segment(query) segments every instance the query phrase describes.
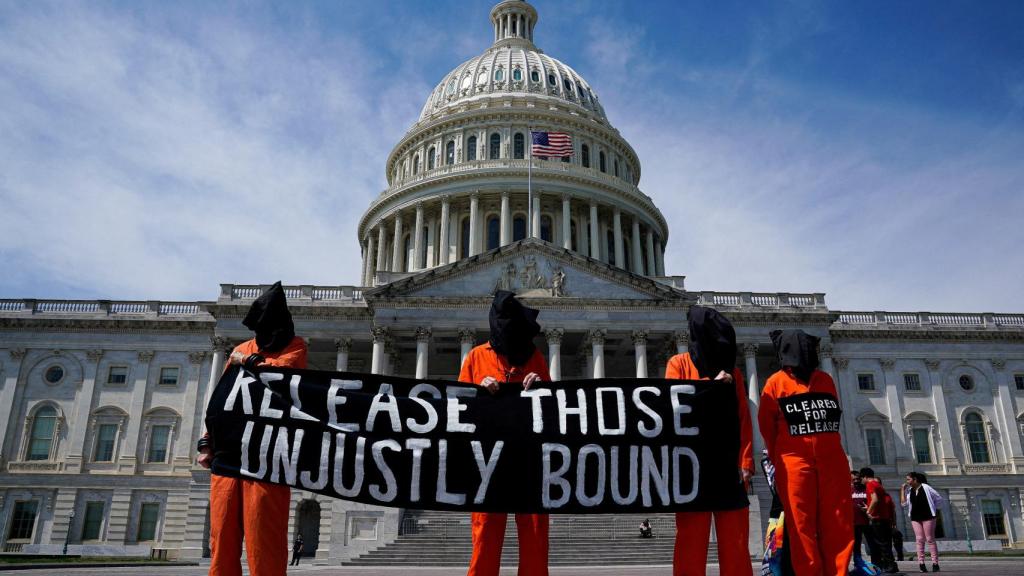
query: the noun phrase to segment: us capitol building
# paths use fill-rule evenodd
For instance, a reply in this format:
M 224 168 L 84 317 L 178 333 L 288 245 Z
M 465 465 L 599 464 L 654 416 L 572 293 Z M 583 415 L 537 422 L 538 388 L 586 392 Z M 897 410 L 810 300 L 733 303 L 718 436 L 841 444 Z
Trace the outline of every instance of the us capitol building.
M 686 349 L 687 308 L 694 303 L 718 308 L 735 323 L 753 412 L 765 378 L 778 368 L 767 333 L 773 328 L 799 328 L 822 337 L 822 368 L 833 375 L 842 396 L 844 443 L 855 467 L 872 465 L 893 491 L 908 470 L 922 471 L 945 497 L 943 547 L 995 548 L 1024 543 L 1024 315 L 832 310 L 823 294 L 692 291 L 663 267 L 671 229 L 653 200 L 639 188 L 642 167 L 636 152 L 611 124 L 594 88 L 571 67 L 543 53 L 534 42 L 538 12 L 524 0 L 504 0 L 490 11 L 495 43 L 445 76 L 428 96 L 419 118 L 395 146 L 385 163 L 388 186 L 368 207 L 356 230 L 364 259 L 357 286 L 290 285 L 287 290 L 298 333 L 309 341 L 311 368 L 454 379 L 467 350 L 488 338 L 487 311 L 495 288 L 512 289 L 540 312 L 544 335 L 538 339 L 556 379 L 659 376 L 671 355 Z M 69 553 L 161 556 L 193 560 L 207 553 L 209 475 L 194 460 L 205 404 L 233 345 L 250 337 L 240 318 L 265 286 L 222 284 L 214 302 L 0 299 L 0 533 L 4 552 Z M 294 490 L 290 526 L 320 563 L 340 563 L 396 540 L 408 511 L 359 505 Z M 576 153 L 567 159 L 529 159 L 530 129 L 569 133 Z M 762 480 L 757 480 L 752 500 L 751 550 L 758 553 L 770 497 Z M 527 199 L 528 162 L 532 162 L 532 206 Z

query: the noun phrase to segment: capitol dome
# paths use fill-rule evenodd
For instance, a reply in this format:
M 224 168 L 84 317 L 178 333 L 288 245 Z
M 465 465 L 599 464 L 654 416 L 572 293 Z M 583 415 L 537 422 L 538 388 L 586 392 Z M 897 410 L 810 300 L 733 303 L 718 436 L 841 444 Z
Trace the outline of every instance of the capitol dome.
M 667 222 L 652 200 L 639 189 L 640 161 L 633 149 L 610 124 L 594 88 L 571 67 L 547 55 L 534 44 L 538 11 L 525 0 L 504 0 L 489 12 L 495 42 L 480 55 L 465 61 L 442 78 L 427 99 L 419 117 L 390 153 L 386 166 L 388 187 L 373 201 L 359 223 L 358 234 L 364 257 L 363 285 L 384 284 L 421 271 L 448 264 L 531 236 L 639 275 L 654 277 L 665 276 L 663 258 L 668 236 Z M 572 139 L 572 153 L 569 157 L 531 157 L 531 132 L 565 133 Z

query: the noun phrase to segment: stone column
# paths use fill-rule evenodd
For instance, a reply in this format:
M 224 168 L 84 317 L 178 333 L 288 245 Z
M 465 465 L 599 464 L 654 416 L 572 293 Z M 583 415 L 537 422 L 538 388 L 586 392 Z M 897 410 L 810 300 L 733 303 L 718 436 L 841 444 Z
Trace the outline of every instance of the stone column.
M 632 238 L 631 242 L 632 256 L 632 268 L 634 273 L 638 274 L 642 274 L 644 269 L 642 252 L 639 216 L 634 215 L 632 219 Z
M 24 348 L 12 348 L 8 351 L 11 361 L 3 371 L 4 379 L 4 386 L 0 396 L 0 434 L 4 434 L 0 439 L 0 462 L 8 460 L 15 460 L 19 457 L 11 452 L 14 450 L 8 450 L 7 445 L 11 443 L 13 435 L 11 428 L 11 416 L 16 404 L 15 395 L 26 351 Z
M 591 200 L 590 205 L 590 216 L 589 220 L 590 236 L 590 257 L 596 260 L 600 260 L 600 247 L 601 243 L 598 216 L 598 206 L 595 200 Z
M 402 254 L 404 246 L 402 240 L 402 216 L 400 210 L 395 216 L 393 241 L 392 270 L 394 272 L 402 272 Z
M 647 353 L 647 347 L 648 331 L 644 330 L 633 330 L 631 336 L 635 348 L 636 374 L 636 378 L 648 378 Z
M 562 201 L 562 232 L 563 248 L 570 251 L 572 247 L 572 239 L 571 234 L 572 230 L 571 225 L 571 200 L 569 196 L 563 196 Z
M 416 204 L 413 237 L 413 261 L 408 264 L 408 271 L 417 271 L 421 270 L 422 256 L 424 249 L 424 237 L 423 233 L 424 223 L 424 210 L 422 202 Z
M 386 244 L 386 232 L 387 234 L 386 226 L 382 221 L 378 226 L 378 231 L 377 244 L 378 246 L 376 262 L 376 270 L 379 271 L 385 270 L 387 266 L 387 254 L 385 250 Z
M 748 395 L 751 420 L 755 463 L 760 461 L 763 442 L 760 433 L 757 418 L 761 390 L 756 360 L 759 345 L 755 343 L 746 343 L 742 345 L 745 362 Z
M 991 361 L 995 373 L 998 390 L 997 403 L 999 410 L 997 417 L 1001 422 L 1002 436 L 1007 438 L 1009 450 L 1007 461 L 1012 465 L 1015 472 L 1024 471 L 1024 454 L 1022 454 L 1022 447 L 1010 386 L 1013 375 L 1006 372 L 1006 359 L 998 358 Z
M 475 339 L 476 337 L 475 330 L 471 328 L 460 328 L 458 332 L 460 343 L 460 369 L 466 358 L 469 354 L 475 344 Z
M 500 223 L 500 246 L 504 246 L 511 243 L 512 234 L 511 225 L 511 218 L 509 200 L 509 191 L 505 190 L 501 194 Z
M 655 255 L 654 250 L 653 231 L 648 228 L 646 235 L 647 261 L 647 266 L 646 270 L 648 276 L 656 276 Z
M 342 337 L 340 338 L 335 338 L 334 342 L 336 349 L 336 364 L 335 368 L 337 371 L 344 372 L 348 370 L 349 356 L 352 345 L 352 338 L 348 337 Z
M 687 332 L 673 332 L 673 340 L 675 344 L 676 354 L 683 354 L 688 352 L 688 340 L 689 336 Z
M 436 215 L 432 214 L 427 221 L 426 230 L 426 264 L 427 268 L 432 268 L 438 266 L 438 258 L 434 255 L 439 252 L 438 247 L 439 242 L 437 236 L 437 219 Z
M 367 249 L 366 253 L 364 277 L 363 282 L 363 286 L 372 286 L 375 275 L 375 270 L 374 266 L 376 258 L 376 245 L 374 236 L 370 234 L 367 239 Z
M 477 237 L 480 231 L 479 218 L 479 194 L 475 191 L 470 198 L 470 219 L 469 238 L 470 256 L 472 256 L 480 253 L 480 244 Z
M 224 371 L 226 364 L 226 360 L 233 347 L 230 341 L 223 337 L 216 336 L 211 338 L 213 353 L 210 376 L 207 383 L 207 387 L 204 394 L 204 400 L 203 405 L 204 409 L 209 405 L 209 401 L 213 391 L 216 387 Z
M 591 343 L 593 359 L 593 378 L 605 378 L 604 353 L 604 346 L 607 330 L 605 329 L 593 329 L 589 334 Z
M 833 379 L 837 389 L 842 408 L 846 411 L 841 419 L 841 423 L 843 431 L 841 441 L 852 463 L 855 454 L 863 454 L 865 450 L 861 445 L 862 441 L 853 411 L 855 390 L 851 390 L 849 386 L 844 385 L 843 378 L 849 363 L 849 358 L 832 357 L 833 369 Z M 822 351 L 832 353 L 830 347 Z
M 385 374 L 385 347 L 390 335 L 390 331 L 387 327 L 379 326 L 372 329 L 372 342 L 371 373 L 376 374 Z
M 175 442 L 174 467 L 189 468 L 192 464 L 192 457 L 198 437 L 196 432 L 197 425 L 201 425 L 205 412 L 198 404 L 199 383 L 201 377 L 202 365 L 207 355 L 207 351 L 193 351 L 188 354 L 189 364 L 189 374 L 181 408 L 182 420 L 180 440 Z
M 549 372 L 553 381 L 561 381 L 561 361 L 560 348 L 564 330 L 559 328 L 545 330 L 545 335 L 548 345 L 548 356 Z
M 87 361 L 82 385 L 75 397 L 73 420 L 68 422 L 70 438 L 69 448 L 67 458 L 67 470 L 77 472 L 81 470 L 88 451 L 85 445 L 88 427 L 86 423 L 90 417 L 95 389 L 95 384 L 99 362 L 103 354 L 103 350 L 88 350 L 86 353 Z
M 450 197 L 446 195 L 442 197 L 440 226 L 439 237 L 439 257 L 440 265 L 447 265 L 450 261 L 450 223 L 451 219 L 450 214 Z
M 909 465 L 914 459 L 909 440 L 905 435 L 905 429 L 903 415 L 904 411 L 898 387 L 903 383 L 897 378 L 894 368 L 896 361 L 892 358 L 884 358 L 879 361 L 882 367 L 884 387 L 895 450 L 897 472 L 900 472 L 900 465 Z
M 415 378 L 424 379 L 428 377 L 428 366 L 429 344 L 432 333 L 431 327 L 417 327 L 415 334 L 416 338 L 416 355 Z
M 656 276 L 666 276 L 664 265 L 664 250 L 660 239 L 655 241 L 655 254 Z
M 138 363 L 135 367 L 135 380 L 131 395 L 131 400 L 128 418 L 128 424 L 123 443 L 123 450 L 119 460 L 126 466 L 133 471 L 137 468 L 140 463 L 144 462 L 146 446 L 139 446 L 141 422 L 144 411 L 150 363 L 154 355 L 154 351 L 138 351 Z M 139 457 L 140 450 L 143 456 Z
M 541 238 L 541 200 L 539 191 L 534 191 L 532 200 L 533 204 L 531 210 L 531 219 L 532 223 L 530 236 L 534 238 Z
M 584 256 L 588 255 L 589 251 L 586 232 L 588 228 L 586 216 L 585 212 L 581 211 L 578 216 L 579 222 L 577 229 L 577 252 Z
M 622 227 L 621 220 L 621 213 L 620 209 L 616 207 L 613 212 L 613 231 L 614 241 L 615 265 L 623 270 L 627 268 L 625 259 Z

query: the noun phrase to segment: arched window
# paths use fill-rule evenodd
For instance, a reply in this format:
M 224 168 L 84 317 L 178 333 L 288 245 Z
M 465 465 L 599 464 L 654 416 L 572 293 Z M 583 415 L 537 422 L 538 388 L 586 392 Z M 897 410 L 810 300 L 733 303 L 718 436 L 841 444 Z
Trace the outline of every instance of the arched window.
M 586 144 L 581 145 L 581 162 L 583 167 L 589 168 L 591 163 L 590 162 L 590 147 Z
M 604 151 L 599 151 L 599 169 L 602 173 L 606 173 L 606 157 Z
M 58 415 L 56 409 L 50 406 L 44 406 L 37 411 L 33 417 L 27 451 L 25 459 L 29 461 L 41 461 L 50 460 L 57 428 Z
M 527 230 L 525 215 L 516 215 L 513 220 L 513 236 L 512 240 L 515 241 L 525 239 Z
M 450 140 L 446 145 L 446 153 L 445 151 L 446 163 L 448 165 L 453 165 L 455 162 L 455 142 Z
M 500 242 L 500 218 L 497 216 L 491 216 L 487 222 L 487 249 L 490 250 L 498 247 Z
M 553 242 L 553 225 L 551 217 L 547 215 L 541 215 L 541 239 L 549 242 Z
M 515 82 L 520 82 L 522 79 L 522 70 L 518 67 L 513 70 L 513 72 L 512 77 Z
M 606 234 L 607 253 L 607 257 L 608 263 L 612 265 L 616 265 L 615 256 L 615 251 L 614 234 L 610 229 Z
M 984 423 L 980 415 L 972 412 L 966 415 L 964 419 L 965 434 L 968 445 L 972 463 L 981 464 L 990 462 L 990 457 Z
M 435 160 L 436 152 L 434 147 L 431 147 L 428 152 L 427 159 L 427 169 L 432 171 L 435 167 Z
M 534 83 L 540 82 L 540 78 L 539 73 L 537 69 L 532 69 L 530 74 L 532 82 L 536 82 Z
M 494 133 L 490 135 L 489 155 L 489 159 L 500 159 L 500 154 L 501 138 L 498 133 Z
M 472 136 L 468 138 L 466 151 L 467 161 L 473 161 L 477 159 L 477 136 Z
M 470 222 L 469 218 L 464 218 L 462 221 L 460 242 L 461 254 L 461 258 L 466 258 L 470 256 Z
M 524 159 L 525 155 L 525 139 L 523 133 L 516 133 L 514 137 L 514 159 Z
M 415 155 L 413 161 L 413 166 L 412 171 L 413 175 L 414 175 L 418 174 L 420 165 L 420 160 L 418 155 Z
M 495 76 L 495 81 L 500 82 L 502 82 L 504 77 L 504 73 L 503 68 L 499 67 L 495 69 L 494 78 Z

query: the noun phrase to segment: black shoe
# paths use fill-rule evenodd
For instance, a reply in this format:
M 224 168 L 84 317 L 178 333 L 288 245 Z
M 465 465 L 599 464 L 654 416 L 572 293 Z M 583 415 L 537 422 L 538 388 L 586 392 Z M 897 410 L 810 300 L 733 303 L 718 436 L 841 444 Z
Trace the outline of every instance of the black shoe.
M 940 570 L 940 568 L 938 564 L 937 563 L 933 563 L 932 566 L 932 571 L 935 572 L 939 572 Z
M 919 568 L 920 572 L 925 573 L 929 572 L 928 571 L 925 564 L 924 563 L 920 563 L 922 564 L 919 564 Z

